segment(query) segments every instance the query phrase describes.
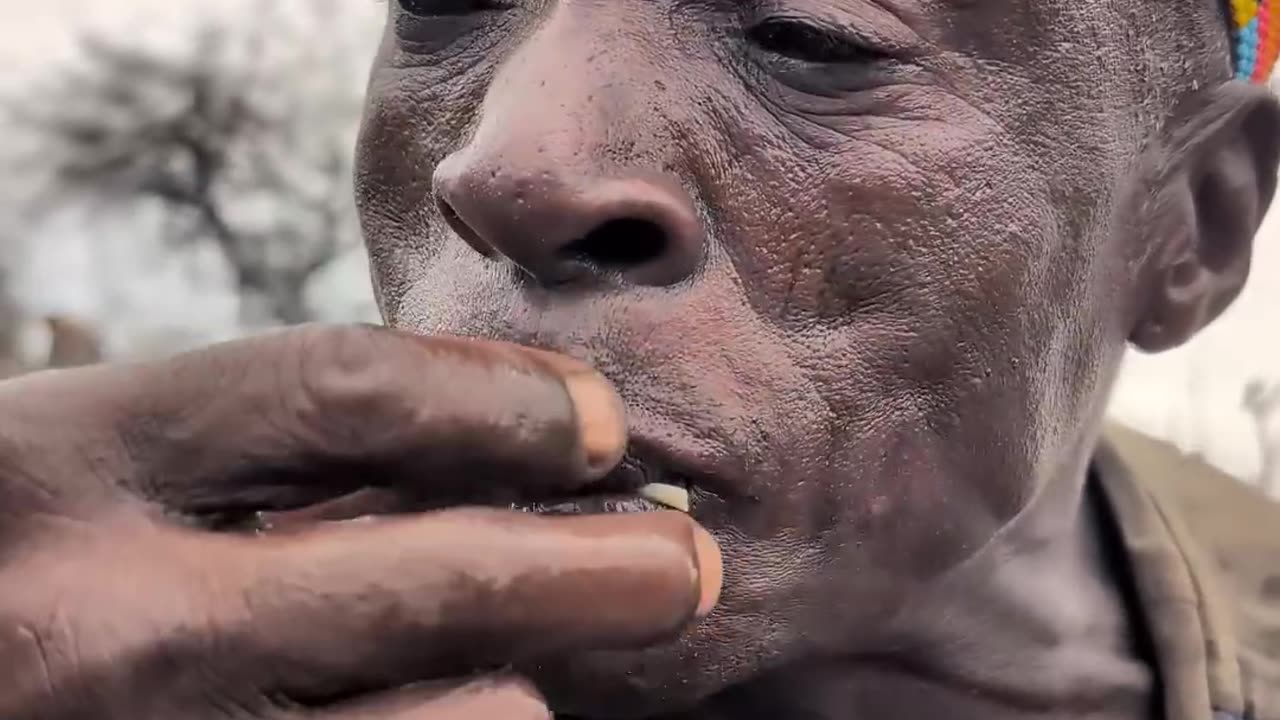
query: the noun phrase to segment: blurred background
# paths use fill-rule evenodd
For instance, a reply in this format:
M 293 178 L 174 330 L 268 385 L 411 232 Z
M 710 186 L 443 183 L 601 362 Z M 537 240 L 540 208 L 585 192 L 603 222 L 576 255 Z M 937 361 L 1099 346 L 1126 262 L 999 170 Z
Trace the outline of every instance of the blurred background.
M 50 366 L 155 355 L 278 325 L 314 320 L 376 320 L 352 202 L 351 153 L 359 118 L 364 78 L 386 8 L 382 0 L 116 0 L 44 0 L 40 3 L 0 0 L 0 237 L 0 376 Z M 1242 299 L 1194 343 L 1173 353 L 1129 357 L 1110 412 L 1117 420 L 1163 438 L 1280 497 L 1280 207 L 1260 233 L 1252 279 Z

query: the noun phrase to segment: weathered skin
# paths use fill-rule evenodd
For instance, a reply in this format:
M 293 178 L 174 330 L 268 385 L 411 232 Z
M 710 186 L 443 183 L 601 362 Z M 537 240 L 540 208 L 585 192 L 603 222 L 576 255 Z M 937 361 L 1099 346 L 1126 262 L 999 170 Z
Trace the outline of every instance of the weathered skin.
M 625 398 L 637 454 L 688 476 L 705 491 L 694 513 L 723 543 L 728 574 L 719 610 L 677 642 L 641 652 L 588 654 L 528 669 L 558 711 L 598 718 L 684 710 L 691 718 L 1146 717 L 1152 681 L 1097 543 L 1081 490 L 1103 406 L 1127 340 L 1152 351 L 1180 344 L 1231 302 L 1246 277 L 1251 241 L 1275 187 L 1277 105 L 1263 89 L 1227 83 L 1224 22 L 1213 3 L 1177 3 L 1148 20 L 1149 4 L 1101 1 L 977 3 L 924 0 L 783 0 L 741 3 L 640 0 L 477 3 L 391 2 L 360 145 L 358 196 L 383 310 L 390 324 L 423 332 L 488 336 L 563 351 L 602 369 Z M 824 47 L 818 23 L 836 34 Z
M 545 720 L 549 717 L 836 720 L 1155 718 L 1154 677 L 1098 509 L 1084 482 L 1107 394 L 1126 340 L 1153 351 L 1181 344 L 1233 300 L 1246 278 L 1252 238 L 1274 192 L 1280 110 L 1266 90 L 1227 82 L 1223 20 L 1212 2 L 908 0 L 528 0 L 486 6 L 451 0 L 392 0 L 359 151 L 358 197 L 382 307 L 390 325 L 434 338 L 358 328 L 306 328 L 148 364 L 61 371 L 0 383 L 0 717 L 26 719 Z M 675 512 L 557 519 L 473 508 L 322 524 L 366 513 L 516 502 L 634 489 L 635 474 L 607 473 L 629 439 L 633 458 L 655 476 L 693 482 L 695 524 Z M 559 356 L 442 334 L 474 335 L 560 352 Z M 260 535 L 228 532 L 265 517 Z
M 510 674 L 473 677 L 548 654 L 593 648 L 641 647 L 668 638 L 707 613 L 719 595 L 721 569 L 715 541 L 679 513 L 551 518 L 485 508 L 452 509 L 423 515 L 277 529 L 258 535 L 209 531 L 254 511 L 298 511 L 370 488 L 399 498 L 399 505 L 460 504 L 476 497 L 521 499 L 583 491 L 620 459 L 626 434 L 620 403 L 604 379 L 572 360 L 511 346 L 447 338 L 422 339 L 378 329 L 314 327 L 224 345 L 153 363 L 46 372 L 0 383 L 0 716 L 8 720 L 211 720 L 229 718 L 465 718 L 545 719 L 548 711 L 532 685 Z

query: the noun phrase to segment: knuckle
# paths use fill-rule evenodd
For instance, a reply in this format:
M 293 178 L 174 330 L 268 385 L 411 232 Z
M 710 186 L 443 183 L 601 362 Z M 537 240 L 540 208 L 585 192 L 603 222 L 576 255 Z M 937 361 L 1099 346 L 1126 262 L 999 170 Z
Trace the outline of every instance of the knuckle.
M 341 325 L 299 329 L 293 339 L 296 366 L 280 368 L 279 384 L 294 389 L 291 412 L 297 423 L 298 432 L 307 434 L 309 443 L 319 442 L 338 455 L 375 453 L 379 447 L 395 443 L 394 433 L 412 423 L 416 410 L 406 389 L 403 364 L 395 361 L 405 353 L 401 341 L 385 330 L 371 326 Z
M 154 552 L 133 552 L 134 557 L 147 557 L 146 563 L 125 566 L 103 562 L 98 549 L 83 547 L 88 538 L 45 540 L 24 559 L 0 570 L 0 718 L 86 717 L 131 718 L 188 717 L 191 708 L 225 708 L 237 712 L 226 717 L 252 717 L 241 712 L 255 706 L 254 683 L 239 670 L 245 664 L 228 660 L 220 633 L 224 613 L 206 612 L 209 593 L 190 587 L 184 570 L 175 577 L 171 558 Z M 127 538 L 117 538 L 124 543 L 123 554 L 135 549 Z M 130 579 L 120 583 L 117 574 Z
M 6 530 L 13 531 L 29 523 L 34 514 L 53 512 L 57 495 L 41 481 L 38 475 L 32 472 L 24 452 L 9 434 L 0 428 L 0 540 L 6 535 Z
M 7 669 L 0 680 L 0 717 L 27 717 L 23 712 L 29 708 L 47 706 L 55 700 L 60 680 L 60 673 L 51 663 L 51 654 L 54 650 L 47 637 L 48 633 L 21 621 L 3 618 L 0 614 L 0 663 Z
M 96 654 L 86 639 L 75 634 L 69 611 L 71 605 L 65 595 L 13 590 L 17 585 L 4 579 L 0 584 L 6 602 L 0 610 L 0 665 L 6 669 L 0 676 L 0 717 L 58 717 L 60 713 L 80 707 L 86 698 L 108 681 L 116 669 L 113 663 L 93 661 L 106 656 Z
M 92 475 L 93 465 L 85 459 L 113 457 L 115 448 L 112 435 L 89 409 L 94 410 L 92 386 L 98 378 L 96 370 L 74 369 L 45 371 L 0 383 L 0 537 L 23 524 L 34 515 L 68 509 L 67 478 L 77 477 L 75 499 L 81 503 L 100 497 L 101 492 L 110 488 L 110 483 Z

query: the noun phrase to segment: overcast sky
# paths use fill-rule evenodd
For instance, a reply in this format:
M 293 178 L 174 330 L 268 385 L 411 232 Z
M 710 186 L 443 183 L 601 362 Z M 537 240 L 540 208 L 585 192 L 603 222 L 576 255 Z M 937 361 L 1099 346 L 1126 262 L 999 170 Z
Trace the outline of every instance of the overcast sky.
M 1252 430 L 1238 406 L 1245 380 L 1260 376 L 1280 381 L 1280 240 L 1280 212 L 1274 212 L 1260 234 L 1252 278 L 1243 298 L 1220 320 L 1187 348 L 1154 357 L 1134 356 L 1128 364 L 1112 408 L 1118 418 L 1187 446 L 1200 445 L 1214 461 L 1237 473 L 1248 474 L 1256 468 L 1257 456 Z M 161 38 L 174 21 L 212 4 L 198 0 L 46 0 L 35 2 L 0 0 L 0 68 L 10 68 L 8 79 L 0 69 L 0 89 L 13 77 L 20 77 L 68 51 L 77 28 L 87 24 L 119 28 L 132 35 L 151 34 Z M 80 272 L 93 272 L 90 260 L 60 257 L 56 262 L 71 262 L 72 272 L 58 271 L 65 287 Z M 347 0 L 357 12 L 382 12 L 376 0 Z M 252 6 L 254 0 L 216 0 L 220 11 Z M 230 306 L 224 300 L 213 311 L 227 313 Z M 59 303 L 56 293 L 43 298 L 47 303 Z M 46 257 L 45 267 L 58 265 Z

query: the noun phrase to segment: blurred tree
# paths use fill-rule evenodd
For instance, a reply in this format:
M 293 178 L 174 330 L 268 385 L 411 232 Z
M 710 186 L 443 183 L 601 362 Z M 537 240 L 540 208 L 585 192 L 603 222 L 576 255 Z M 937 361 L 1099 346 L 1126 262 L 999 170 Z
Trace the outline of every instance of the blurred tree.
M 358 242 L 359 232 L 353 204 L 351 161 L 360 100 L 359 88 L 343 81 L 360 61 L 340 51 L 341 43 L 315 42 L 337 32 L 325 24 L 341 22 L 329 3 L 318 0 L 299 7 L 264 3 L 260 12 L 239 21 L 209 17 L 198 25 L 178 53 L 140 46 L 124 38 L 84 37 L 80 62 L 54 67 L 47 82 L 10 112 L 38 139 L 36 161 L 52 174 L 40 204 L 54 207 L 75 199 L 94 199 L 102 210 L 128 212 L 142 202 L 161 207 L 166 243 L 179 250 L 213 246 L 225 261 L 241 297 L 241 318 L 251 324 L 306 322 L 315 316 L 305 293 L 310 280 Z M 277 11 L 281 18 L 263 17 Z
M 1242 405 L 1253 421 L 1261 458 L 1259 481 L 1262 488 L 1269 493 L 1280 492 L 1280 437 L 1275 436 L 1270 429 L 1274 420 L 1280 420 L 1280 384 L 1270 385 L 1256 379 L 1246 383 Z

